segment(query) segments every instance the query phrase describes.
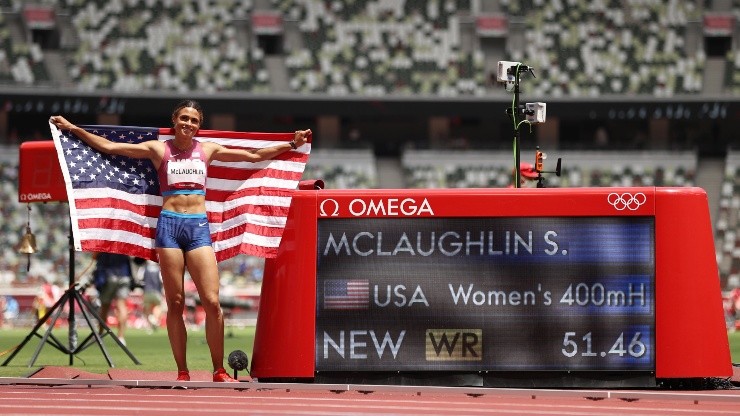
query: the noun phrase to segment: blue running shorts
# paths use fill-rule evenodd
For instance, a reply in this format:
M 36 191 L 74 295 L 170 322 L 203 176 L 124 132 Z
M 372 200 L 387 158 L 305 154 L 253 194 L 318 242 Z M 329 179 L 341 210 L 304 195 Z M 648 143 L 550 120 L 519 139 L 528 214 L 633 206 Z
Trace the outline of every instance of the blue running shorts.
M 208 220 L 205 213 L 197 214 L 184 214 L 166 210 L 162 210 L 159 217 L 155 237 L 155 248 L 178 248 L 187 252 L 205 246 L 211 246 L 212 242 Z

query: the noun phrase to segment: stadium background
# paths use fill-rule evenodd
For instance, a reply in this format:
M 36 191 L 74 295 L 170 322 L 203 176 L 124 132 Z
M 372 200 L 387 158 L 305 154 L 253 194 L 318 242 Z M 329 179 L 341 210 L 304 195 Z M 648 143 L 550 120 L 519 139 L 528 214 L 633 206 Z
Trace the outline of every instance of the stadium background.
M 0 259 L 0 293 L 28 297 L 45 281 L 64 285 L 68 277 L 68 207 L 62 203 L 32 204 L 30 220 L 39 248 L 26 272 L 26 258 L 16 253 L 26 226 L 28 207 L 17 202 L 18 144 L 26 140 L 50 140 L 47 121 L 51 114 L 63 114 L 75 123 L 169 127 L 171 109 L 178 100 L 191 97 L 202 102 L 206 115 L 203 128 L 246 131 L 292 131 L 301 127 L 314 129 L 314 147 L 304 178 L 323 179 L 329 188 L 505 187 L 511 183 L 513 126 L 504 109 L 511 106 L 512 94 L 494 79 L 499 60 L 518 61 L 533 67 L 535 76 L 523 75 L 521 102 L 547 102 L 547 123 L 522 128 L 522 161 L 533 161 L 536 145 L 549 154 L 544 167 L 553 170 L 556 157 L 564 160 L 562 177 L 547 176 L 546 186 L 700 186 L 709 197 L 721 283 L 726 292 L 740 285 L 740 149 L 740 56 L 738 52 L 740 0 L 555 0 L 206 0 L 194 1 L 156 0 L 0 0 L 0 161 L 2 204 L 0 231 L 6 240 Z M 221 264 L 223 293 L 248 296 L 259 293 L 263 259 L 241 256 Z M 90 262 L 88 253 L 75 254 L 78 272 Z

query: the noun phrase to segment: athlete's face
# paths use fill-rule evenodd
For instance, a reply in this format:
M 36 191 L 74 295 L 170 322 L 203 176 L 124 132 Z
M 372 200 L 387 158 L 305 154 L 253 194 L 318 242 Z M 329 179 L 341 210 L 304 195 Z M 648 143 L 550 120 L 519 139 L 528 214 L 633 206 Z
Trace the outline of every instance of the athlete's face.
M 186 107 L 179 110 L 175 117 L 173 118 L 173 122 L 176 135 L 181 135 L 192 138 L 196 134 L 200 127 L 201 119 L 199 112 L 195 109 L 190 107 Z

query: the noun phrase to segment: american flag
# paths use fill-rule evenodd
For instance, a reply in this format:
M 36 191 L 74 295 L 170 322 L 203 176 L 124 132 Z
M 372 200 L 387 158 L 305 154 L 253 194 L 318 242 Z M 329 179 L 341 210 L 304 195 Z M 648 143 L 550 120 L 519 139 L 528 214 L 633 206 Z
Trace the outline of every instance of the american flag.
M 332 279 L 324 281 L 324 309 L 342 309 L 346 310 L 355 309 L 368 309 L 369 303 L 369 279 Z
M 154 239 L 157 222 L 162 203 L 156 171 L 150 160 L 103 154 L 94 150 L 68 131 L 61 131 L 50 122 L 50 127 L 67 188 L 75 250 L 98 251 L 118 253 L 155 260 Z M 286 152 L 271 160 L 256 163 L 244 162 L 210 162 L 206 185 L 206 208 L 217 261 L 222 261 L 240 254 L 268 257 L 276 256 L 293 194 L 297 186 L 309 157 L 311 143 L 307 143 L 296 150 Z M 215 142 L 228 147 L 256 149 L 287 142 L 293 138 L 293 133 L 253 133 L 200 130 L 196 139 Z M 174 138 L 173 129 L 118 126 L 81 126 L 87 130 L 113 141 L 136 143 L 148 140 L 168 140 Z

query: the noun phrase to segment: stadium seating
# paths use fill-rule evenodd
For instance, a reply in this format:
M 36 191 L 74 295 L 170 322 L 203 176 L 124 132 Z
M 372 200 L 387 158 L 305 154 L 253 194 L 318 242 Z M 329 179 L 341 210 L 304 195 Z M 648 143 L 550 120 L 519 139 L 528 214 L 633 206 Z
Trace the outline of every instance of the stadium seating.
M 140 91 L 147 90 L 216 92 L 235 90 L 253 92 L 267 92 L 269 84 L 269 75 L 264 65 L 263 53 L 259 48 L 250 46 L 246 35 L 237 22 L 246 20 L 251 12 L 252 2 L 235 0 L 214 2 L 183 3 L 158 0 L 125 1 L 117 0 L 91 2 L 72 0 L 53 2 L 70 16 L 80 44 L 68 51 L 70 74 L 77 88 L 84 90 Z
M 356 94 L 373 96 L 388 95 L 479 96 L 491 92 L 490 77 L 480 40 L 469 28 L 479 8 L 470 0 L 411 1 L 359 0 L 347 2 L 316 0 L 266 0 L 262 3 L 282 15 L 286 32 L 297 26 L 298 31 L 284 47 L 282 62 L 289 76 L 283 90 L 299 93 L 323 93 L 336 96 Z M 531 93 L 536 96 L 590 97 L 617 94 L 664 97 L 679 94 L 699 94 L 703 88 L 704 48 L 687 48 L 689 23 L 700 21 L 706 6 L 697 1 L 657 0 L 600 1 L 566 0 L 552 2 L 533 0 L 503 0 L 499 7 L 506 16 L 523 24 L 522 33 L 504 33 L 503 38 L 509 41 L 503 59 L 524 62 L 536 68 L 538 77 L 531 80 Z M 72 81 L 81 90 L 108 89 L 118 91 L 162 90 L 169 91 L 240 91 L 262 93 L 273 91 L 263 52 L 249 31 L 249 20 L 254 8 L 253 0 L 231 0 L 182 3 L 164 0 L 38 0 L 57 9 L 59 16 L 70 16 L 76 44 L 65 51 Z M 50 79 L 44 68 L 42 51 L 34 44 L 11 39 L 0 15 L 0 80 L 29 85 Z M 738 87 L 738 59 L 731 53 L 727 61 L 725 84 L 734 92 Z M 20 1 L 5 0 L 6 9 L 19 10 Z M 511 42 L 519 36 L 522 42 Z
M 534 96 L 581 96 L 592 97 L 609 94 L 643 94 L 661 97 L 677 94 L 696 94 L 701 92 L 704 56 L 702 50 L 691 56 L 685 50 L 687 21 L 700 19 L 699 10 L 695 1 L 669 1 L 629 0 L 625 2 L 570 0 L 551 2 L 524 0 L 509 0 L 502 2 L 508 15 L 521 15 L 525 23 L 525 50 L 510 50 L 511 60 L 524 62 L 538 69 L 537 78 L 531 80 Z
M 479 95 L 485 92 L 486 79 L 481 50 L 465 51 L 460 45 L 460 19 L 471 14 L 470 1 L 425 2 L 426 8 L 412 2 L 356 1 L 344 7 L 342 2 L 327 3 L 317 0 L 273 0 L 273 4 L 284 13 L 285 18 L 299 21 L 305 45 L 292 51 L 285 61 L 291 75 L 291 90 L 298 92 L 320 92 L 335 95 L 429 94 L 442 96 Z M 524 62 L 538 68 L 539 75 L 533 82 L 533 94 L 539 96 L 598 96 L 608 94 L 646 94 L 660 97 L 701 92 L 704 57 L 703 49 L 691 55 L 685 51 L 687 22 L 700 18 L 700 11 L 695 2 L 669 1 L 590 2 L 577 0 L 555 2 L 508 0 L 501 3 L 506 14 L 524 19 L 524 50 L 508 49 L 506 59 Z
M 44 62 L 44 55 L 39 45 L 29 42 L 22 42 L 12 36 L 10 25 L 6 17 L 0 12 L 0 84 L 25 85 L 41 85 L 48 84 L 51 79 L 46 69 Z
M 313 149 L 303 176 L 304 179 L 323 179 L 326 189 L 357 189 L 376 188 L 378 184 L 375 157 L 370 149 Z
M 725 76 L 725 80 L 724 82 L 728 89 L 732 94 L 736 95 L 740 94 L 740 53 L 733 51 L 728 52 L 726 65 Z
M 511 168 L 511 154 L 507 152 L 458 151 L 414 150 L 406 150 L 402 157 L 402 165 L 407 188 L 441 188 L 504 187 L 512 183 Z
M 545 162 L 545 170 L 555 170 L 556 157 L 562 158 L 562 171 L 560 177 L 550 174 L 545 175 L 545 186 L 550 187 L 616 186 L 693 186 L 697 163 L 696 152 L 625 152 L 561 151 Z M 407 179 L 406 186 L 411 188 L 474 187 L 504 187 L 513 184 L 513 161 L 511 152 L 491 151 L 459 151 L 407 150 L 402 157 L 402 163 Z M 522 153 L 521 160 L 527 162 L 527 154 Z
M 720 275 L 722 279 L 723 287 L 740 287 L 740 239 L 737 235 L 740 231 L 740 151 L 730 151 L 726 159 L 725 171 L 719 203 L 719 210 L 715 226 L 715 245 Z
M 460 42 L 460 18 L 458 12 L 469 10 L 469 0 L 453 0 L 442 2 L 405 2 L 358 0 L 350 3 L 315 0 L 273 0 L 273 5 L 283 12 L 286 20 L 299 19 L 303 45 L 294 49 L 285 60 L 290 76 L 290 90 L 297 92 L 316 92 L 338 95 L 358 94 L 375 96 L 393 93 L 398 95 L 429 94 L 442 96 L 479 95 L 484 92 L 483 58 L 479 51 L 463 51 Z

